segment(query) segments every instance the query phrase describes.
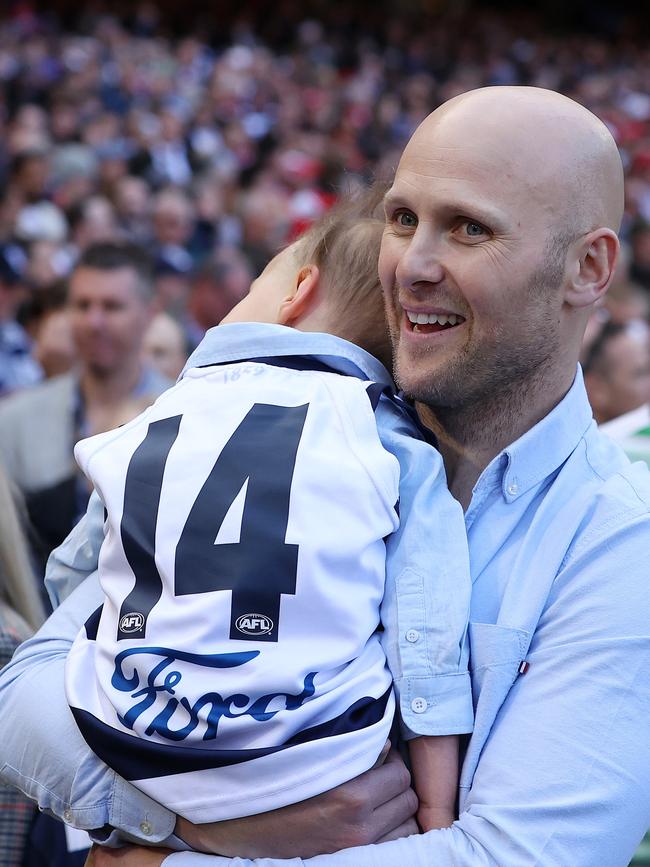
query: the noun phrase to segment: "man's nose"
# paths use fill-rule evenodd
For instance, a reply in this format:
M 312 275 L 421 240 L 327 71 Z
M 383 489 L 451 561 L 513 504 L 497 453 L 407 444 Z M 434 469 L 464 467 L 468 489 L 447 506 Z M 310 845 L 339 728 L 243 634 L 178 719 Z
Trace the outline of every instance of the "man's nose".
M 92 307 L 86 310 L 85 321 L 87 326 L 93 329 L 98 329 L 102 328 L 104 321 L 104 314 L 100 307 Z
M 420 226 L 413 235 L 407 247 L 403 251 L 396 269 L 396 276 L 398 285 L 415 291 L 426 288 L 427 285 L 440 283 L 444 278 L 445 271 L 441 258 L 441 252 L 439 242 L 432 236 L 431 232 L 425 231 L 425 227 Z

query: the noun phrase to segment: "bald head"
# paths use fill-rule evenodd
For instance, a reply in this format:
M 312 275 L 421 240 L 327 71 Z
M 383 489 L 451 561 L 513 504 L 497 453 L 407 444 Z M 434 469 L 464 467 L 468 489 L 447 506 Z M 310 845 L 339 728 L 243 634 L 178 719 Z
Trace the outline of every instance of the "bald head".
M 471 420 L 476 429 L 495 430 L 485 420 L 494 417 L 514 431 L 524 417 L 540 419 L 566 392 L 574 379 L 585 325 L 593 308 L 606 291 L 615 268 L 619 245 L 616 234 L 623 210 L 623 171 L 615 144 L 605 126 L 587 110 L 559 94 L 535 88 L 495 87 L 469 92 L 450 101 L 427 117 L 407 144 L 384 202 L 386 221 L 378 264 L 394 351 L 396 377 L 405 392 L 436 408 L 437 417 L 455 418 L 458 432 Z M 503 401 L 497 412 L 491 400 Z
M 623 212 L 623 169 L 616 145 L 607 127 L 592 113 L 574 101 L 556 92 L 534 87 L 489 87 L 462 94 L 448 101 L 424 120 L 407 146 L 405 153 L 414 148 L 426 155 L 426 144 L 434 142 L 438 148 L 463 148 L 477 163 L 477 170 L 484 162 L 492 169 L 496 161 L 500 167 L 498 180 L 520 190 L 525 189 L 532 205 L 547 214 L 549 229 L 555 234 L 565 232 L 574 237 L 602 226 L 618 232 Z

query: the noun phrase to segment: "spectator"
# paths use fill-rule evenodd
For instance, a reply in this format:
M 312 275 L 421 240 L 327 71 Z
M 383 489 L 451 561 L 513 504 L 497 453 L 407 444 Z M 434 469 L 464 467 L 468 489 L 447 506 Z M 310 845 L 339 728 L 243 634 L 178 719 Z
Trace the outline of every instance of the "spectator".
M 69 372 L 75 364 L 77 356 L 66 298 L 66 286 L 60 284 L 53 284 L 47 289 L 36 292 L 30 301 L 21 311 L 21 320 L 33 343 L 32 355 L 41 368 L 46 379 L 50 379 Z
M 153 201 L 152 216 L 154 236 L 154 242 L 161 251 L 170 248 L 179 248 L 185 250 L 190 241 L 194 229 L 195 213 L 193 204 L 188 194 L 179 188 L 170 187 L 158 192 Z
M 4 469 L 0 463 L 0 562 L 0 669 L 9 662 L 16 647 L 33 633 L 44 620 L 44 611 L 38 595 L 15 497 Z M 22 867 L 30 825 L 36 812 L 36 806 L 11 786 L 0 782 L 0 850 L 4 867 Z
M 143 244 L 149 243 L 151 239 L 150 217 L 151 207 L 151 197 L 149 188 L 146 182 L 140 177 L 130 175 L 120 179 L 114 186 L 114 202 L 120 230 L 126 237 Z
M 650 404 L 645 404 L 635 409 L 623 414 L 600 426 L 600 430 L 620 444 L 631 461 L 645 461 L 650 468 Z
M 613 291 L 608 293 L 608 297 L 605 307 L 612 321 L 622 323 L 637 319 L 650 319 L 650 294 L 639 285 L 631 282 L 626 284 L 617 286 Z
M 103 196 L 96 195 L 85 199 L 70 210 L 68 215 L 71 233 L 71 240 L 77 253 L 81 253 L 90 246 L 103 242 L 109 242 L 121 237 L 112 203 Z
M 632 236 L 633 260 L 631 271 L 631 276 L 648 291 L 650 291 L 650 221 L 641 223 L 635 227 Z
M 50 168 L 49 163 L 48 152 L 46 148 L 39 148 L 21 151 L 14 158 L 10 170 L 10 179 L 11 191 L 22 204 L 35 204 L 48 198 L 48 185 Z
M 210 259 L 205 262 L 194 278 L 187 304 L 187 313 L 184 323 L 185 329 L 191 348 L 195 348 L 203 337 L 208 329 L 219 323 L 223 318 L 245 295 L 254 276 L 248 260 L 237 248 L 222 247 Z
M 89 492 L 75 469 L 71 448 L 80 437 L 115 427 L 140 411 L 169 385 L 169 381 L 141 361 L 143 335 L 152 316 L 151 269 L 149 257 L 139 248 L 127 243 L 104 243 L 89 247 L 82 255 L 70 279 L 68 303 L 73 336 L 79 359 L 79 367 L 73 372 L 48 380 L 39 386 L 7 400 L 0 408 L 0 451 L 13 478 L 25 495 L 31 521 L 38 536 L 38 554 L 43 562 L 50 550 L 64 538 L 85 508 Z
M 180 374 L 188 357 L 187 342 L 182 328 L 177 321 L 165 312 L 160 312 L 154 317 L 145 334 L 143 346 L 143 357 L 148 364 L 162 375 L 171 381 L 175 381 Z
M 592 342 L 583 360 L 585 383 L 596 421 L 601 424 L 650 403 L 650 329 L 645 320 L 631 320 L 625 323 L 607 322 Z
M 17 389 L 33 385 L 42 378 L 42 371 L 31 355 L 31 343 L 25 331 L 16 320 L 16 313 L 22 298 L 21 287 L 24 289 L 21 279 L 21 272 L 26 263 L 24 251 L 16 245 L 5 245 L 0 248 L 0 396 L 8 394 Z

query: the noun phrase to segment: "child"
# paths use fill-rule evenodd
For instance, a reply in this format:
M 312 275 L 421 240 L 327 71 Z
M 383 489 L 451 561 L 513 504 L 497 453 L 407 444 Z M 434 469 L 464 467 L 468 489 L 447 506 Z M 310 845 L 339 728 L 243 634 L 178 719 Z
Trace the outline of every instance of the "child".
M 391 671 L 411 752 L 423 830 L 453 822 L 458 772 L 457 734 L 471 731 L 472 717 L 466 642 L 470 579 L 462 509 L 447 491 L 441 457 L 422 437 L 407 406 L 389 392 L 390 378 L 380 362 L 391 357 L 376 269 L 381 225 L 363 204 L 336 211 L 272 260 L 244 299 L 195 351 L 177 385 L 129 425 L 78 443 L 75 456 L 106 506 L 105 536 L 98 562 L 105 603 L 89 620 L 68 655 L 65 689 L 75 718 L 87 742 L 108 765 L 177 814 L 198 823 L 259 813 L 310 797 L 354 777 L 374 765 L 391 730 L 395 703 Z M 421 599 L 420 621 L 403 623 L 396 592 Z M 383 635 L 378 631 L 383 597 Z

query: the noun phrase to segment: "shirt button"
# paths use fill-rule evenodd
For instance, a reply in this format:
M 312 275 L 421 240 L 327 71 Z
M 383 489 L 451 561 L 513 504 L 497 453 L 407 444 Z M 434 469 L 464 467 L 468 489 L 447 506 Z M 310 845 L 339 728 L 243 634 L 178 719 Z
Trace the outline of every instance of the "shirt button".
M 140 822 L 140 830 L 144 835 L 148 836 L 152 834 L 152 828 L 151 824 L 147 821 Z
M 72 811 L 69 809 L 65 809 L 63 813 L 63 818 L 66 823 L 70 823 L 72 820 Z
M 422 713 L 426 711 L 428 706 L 426 699 L 421 697 L 417 697 L 412 700 L 411 705 L 412 710 L 416 713 Z
M 509 494 L 513 496 L 517 494 L 519 489 L 518 490 L 518 486 L 516 482 L 513 482 L 508 485 L 507 490 Z
M 420 639 L 420 634 L 418 630 L 414 629 L 410 629 L 406 631 L 405 636 L 406 640 L 411 643 L 415 643 Z

